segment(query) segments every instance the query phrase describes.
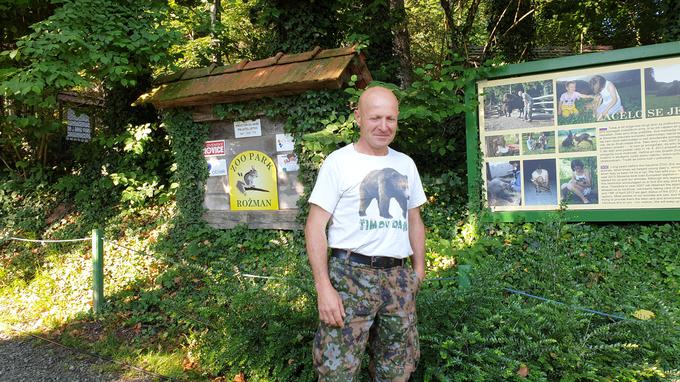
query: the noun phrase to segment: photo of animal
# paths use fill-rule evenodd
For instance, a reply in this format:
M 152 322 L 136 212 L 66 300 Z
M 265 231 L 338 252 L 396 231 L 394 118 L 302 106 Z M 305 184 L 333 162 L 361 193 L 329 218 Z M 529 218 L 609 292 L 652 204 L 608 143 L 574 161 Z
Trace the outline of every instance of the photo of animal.
M 514 110 L 517 110 L 521 117 L 524 113 L 524 103 L 521 97 L 516 94 L 510 93 L 505 93 L 501 102 L 499 113 L 506 117 L 511 117 Z
M 550 192 L 551 188 L 549 182 L 549 173 L 546 169 L 538 168 L 531 173 L 531 181 L 535 188 L 536 193 L 545 192 Z
M 557 172 L 555 159 L 538 159 L 534 160 L 523 160 L 524 191 L 525 205 L 548 205 L 557 206 Z
M 484 96 L 483 107 L 484 130 L 492 131 L 544 126 L 552 126 L 554 122 L 554 93 L 552 81 L 546 80 L 485 87 L 480 90 Z
M 534 133 L 535 132 L 522 133 L 521 139 L 522 141 L 522 155 L 537 155 L 555 153 L 555 131 L 542 131 Z
M 491 207 L 506 206 L 517 206 L 521 205 L 521 181 L 522 177 L 519 161 L 512 161 L 508 162 L 486 162 L 486 192 L 488 205 Z
M 578 129 L 560 130 L 558 133 L 559 149 L 558 147 L 559 152 L 576 152 L 593 151 L 597 149 L 597 143 L 596 128 L 589 128 L 587 129 Z

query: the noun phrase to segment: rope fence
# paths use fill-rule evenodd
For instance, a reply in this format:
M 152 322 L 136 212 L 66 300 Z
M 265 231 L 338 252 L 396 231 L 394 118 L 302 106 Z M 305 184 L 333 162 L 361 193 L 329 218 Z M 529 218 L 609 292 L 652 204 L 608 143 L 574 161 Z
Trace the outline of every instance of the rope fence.
M 92 239 L 92 237 L 81 238 L 75 239 L 29 239 L 14 237 L 6 237 L 2 239 L 3 241 L 8 240 L 18 241 L 23 242 L 29 242 L 45 244 L 46 243 L 58 243 L 75 242 L 88 241 Z

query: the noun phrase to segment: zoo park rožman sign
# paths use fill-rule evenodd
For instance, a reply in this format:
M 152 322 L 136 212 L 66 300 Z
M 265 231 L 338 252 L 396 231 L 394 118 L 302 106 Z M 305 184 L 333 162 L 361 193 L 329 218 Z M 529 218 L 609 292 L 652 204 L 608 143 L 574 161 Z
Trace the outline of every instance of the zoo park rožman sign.
M 228 170 L 228 175 L 230 191 L 230 206 L 232 210 L 279 210 L 276 167 L 272 159 L 265 153 L 254 150 L 248 150 L 236 155 L 229 165 Z
M 492 212 L 492 219 L 501 221 L 540 220 L 565 205 L 564 218 L 571 221 L 680 220 L 680 41 L 657 45 L 554 59 L 507 66 L 487 80 L 477 82 L 478 113 L 468 114 L 468 167 L 471 201 L 476 204 L 482 197 Z M 476 189 L 477 182 L 480 166 L 484 189 Z M 478 146 L 482 148 L 481 164 L 476 162 Z

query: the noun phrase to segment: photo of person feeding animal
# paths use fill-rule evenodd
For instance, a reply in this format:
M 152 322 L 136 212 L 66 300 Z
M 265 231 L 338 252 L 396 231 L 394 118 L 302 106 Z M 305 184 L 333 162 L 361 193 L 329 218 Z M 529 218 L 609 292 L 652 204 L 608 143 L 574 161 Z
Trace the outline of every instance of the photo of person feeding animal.
M 483 88 L 482 93 L 484 97 L 484 129 L 489 131 L 505 130 L 523 128 L 553 126 L 554 122 L 554 91 L 552 81 L 546 80 L 511 84 Z
M 595 151 L 597 148 L 597 137 L 595 128 L 589 128 L 585 129 L 576 129 L 560 130 L 558 133 L 558 140 L 559 144 L 558 151 L 562 153 L 567 152 L 574 152 Z
M 642 118 L 640 69 L 624 71 L 557 79 L 556 83 L 557 93 L 557 119 L 558 125 L 566 125 L 607 121 L 638 119 Z

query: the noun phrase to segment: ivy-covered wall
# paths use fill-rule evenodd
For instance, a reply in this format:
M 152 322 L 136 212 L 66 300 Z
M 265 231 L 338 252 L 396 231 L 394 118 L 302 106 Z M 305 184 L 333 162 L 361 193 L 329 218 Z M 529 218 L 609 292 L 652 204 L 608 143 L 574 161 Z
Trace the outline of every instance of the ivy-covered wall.
M 202 154 L 204 141 L 208 138 L 208 130 L 207 125 L 193 122 L 190 111 L 182 109 L 174 109 L 164 114 L 164 124 L 171 138 L 172 151 L 175 158 L 174 186 L 178 187 L 176 192 L 177 214 L 176 227 L 180 228 L 184 226 L 200 222 L 202 218 L 203 208 L 204 186 L 208 173 L 207 164 Z

